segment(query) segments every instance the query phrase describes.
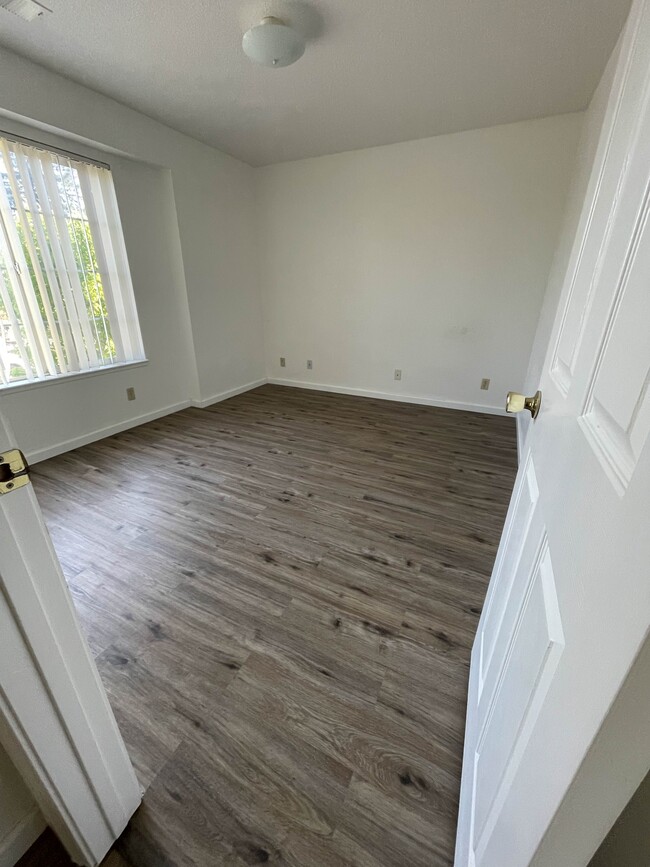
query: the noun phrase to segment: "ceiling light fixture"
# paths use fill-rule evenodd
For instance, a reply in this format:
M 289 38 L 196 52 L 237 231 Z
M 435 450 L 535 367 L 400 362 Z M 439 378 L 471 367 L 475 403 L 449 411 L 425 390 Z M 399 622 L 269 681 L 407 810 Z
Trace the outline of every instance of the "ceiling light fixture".
M 244 51 L 249 58 L 259 64 L 274 68 L 287 66 L 295 62 L 303 55 L 305 48 L 305 41 L 298 32 L 277 18 L 270 16 L 263 18 L 261 22 L 248 30 L 243 36 L 242 45 Z

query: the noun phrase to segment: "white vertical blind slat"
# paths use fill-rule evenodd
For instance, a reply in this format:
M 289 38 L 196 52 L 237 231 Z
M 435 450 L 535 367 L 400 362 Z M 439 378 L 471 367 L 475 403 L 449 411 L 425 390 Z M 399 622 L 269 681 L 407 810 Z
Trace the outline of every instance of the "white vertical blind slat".
M 51 374 L 56 374 L 56 367 L 36 296 L 32 288 L 30 275 L 17 226 L 12 215 L 5 187 L 0 190 L 0 210 L 5 218 L 3 226 L 8 253 L 13 263 L 10 273 L 13 291 L 30 347 L 33 361 L 38 375 L 43 375 L 42 371 Z
M 85 168 L 80 165 L 71 174 L 71 180 L 73 184 L 73 194 L 79 213 L 86 213 L 86 219 L 79 222 L 82 230 L 82 241 L 78 246 L 80 259 L 83 264 L 85 251 L 89 265 L 89 270 L 83 269 L 87 285 L 90 286 L 93 281 L 101 280 L 100 274 L 95 270 L 94 263 L 96 259 L 96 251 L 93 257 L 94 246 L 87 218 L 87 213 L 79 182 L 79 173 Z M 100 343 L 102 359 L 106 362 L 112 360 L 114 354 L 110 347 L 110 341 L 111 329 L 103 310 L 103 306 L 99 303 L 99 323 L 97 323 L 98 337 Z M 101 293 L 105 303 L 105 295 L 102 284 Z M 99 296 L 99 286 L 95 286 Z
M 78 171 L 78 175 L 83 197 L 86 204 L 87 214 L 92 236 L 95 241 L 95 250 L 102 279 L 105 300 L 114 332 L 114 340 L 118 357 L 132 357 L 133 353 L 123 304 L 120 303 L 121 296 L 119 291 L 114 291 L 114 286 L 119 286 L 110 231 L 97 178 L 94 175 L 93 166 L 81 166 Z
M 27 344 L 31 350 L 31 359 L 30 370 L 33 365 L 37 376 L 42 377 L 46 374 L 42 351 L 34 329 L 29 307 L 20 278 L 16 270 L 16 255 L 12 243 L 12 235 L 17 232 L 4 185 L 0 185 L 0 217 L 4 257 L 12 293 L 18 310 L 18 314 L 27 339 Z
M 9 294 L 6 288 L 5 282 L 0 273 L 0 298 L 7 313 L 8 318 L 12 328 L 12 333 L 25 371 L 26 377 L 30 380 L 34 379 L 34 373 L 28 351 L 23 341 L 19 323 L 14 311 Z M 8 271 L 11 269 L 11 263 L 7 257 L 6 245 L 5 241 L 4 232 L 0 230 L 0 258 L 2 258 Z M 6 372 L 7 378 L 9 378 L 10 372 L 9 367 Z
M 79 370 L 79 361 L 77 351 L 65 307 L 63 296 L 51 250 L 46 236 L 37 201 L 33 180 L 33 172 L 21 145 L 16 144 L 13 148 L 16 154 L 21 175 L 25 179 L 24 188 L 29 207 L 32 214 L 35 231 L 42 259 L 44 272 L 49 286 L 65 352 L 65 362 L 60 365 L 62 372 L 70 372 Z
M 95 339 L 86 301 L 81 284 L 70 237 L 54 170 L 53 162 L 49 159 L 40 160 L 49 197 L 49 203 L 58 231 L 58 242 L 64 262 L 76 310 L 76 315 L 84 338 L 86 353 L 91 367 L 97 366 L 99 361 L 96 349 Z
M 40 158 L 35 158 L 30 163 L 35 189 L 42 208 L 42 213 L 49 241 L 49 246 L 54 261 L 54 265 L 66 310 L 66 318 L 69 323 L 73 337 L 78 361 L 78 370 L 88 369 L 90 365 L 80 324 L 75 314 L 76 307 L 62 251 L 59 242 L 57 226 L 50 208 L 49 196 L 46 188 Z
M 31 230 L 29 221 L 18 184 L 18 179 L 12 171 L 8 175 L 14 200 L 14 206 L 23 229 L 23 238 L 39 290 L 41 301 L 49 329 L 49 338 L 60 361 L 62 373 L 65 369 L 62 348 L 57 330 L 55 312 L 52 308 L 40 265 Z M 18 237 L 17 250 L 22 271 L 21 278 L 25 295 L 33 300 L 32 313 L 39 337 L 43 342 L 42 348 L 49 374 L 55 375 L 58 371 L 43 325 L 37 299 L 32 291 L 31 278 L 25 253 Z M 6 166 L 11 164 L 7 143 L 0 141 L 0 145 Z M 29 187 L 29 179 L 21 175 L 22 189 Z
M 90 295 L 91 274 L 87 270 L 84 264 L 84 257 L 76 232 L 69 233 L 70 244 L 75 260 L 83 276 L 83 284 L 80 279 L 82 294 L 87 307 L 90 324 L 96 340 L 95 345 L 99 359 L 102 364 L 106 362 L 107 357 L 104 353 L 103 344 L 103 337 L 107 339 L 108 333 L 104 330 L 102 338 L 102 328 L 97 321 L 98 316 L 94 312 L 92 299 Z M 79 218 L 76 218 L 80 228 L 83 222 L 83 209 L 78 197 L 75 184 L 74 197 L 70 195 L 70 187 L 74 182 L 75 173 L 69 160 L 63 164 L 60 156 L 56 155 L 56 162 L 59 168 L 63 193 L 72 224 L 75 208 L 79 213 Z M 86 242 L 86 250 L 90 255 L 90 250 Z M 68 179 L 68 185 L 64 180 L 64 174 Z M 101 313 L 98 318 L 104 319 Z M 108 360 L 112 358 L 109 353 Z
M 97 176 L 99 180 L 100 199 L 106 211 L 108 226 L 115 258 L 115 265 L 120 289 L 119 296 L 120 302 L 123 308 L 126 321 L 125 325 L 133 355 L 140 357 L 144 356 L 144 350 L 141 333 L 139 326 L 128 258 L 121 223 L 117 198 L 110 171 L 97 166 L 89 166 L 89 171 Z
M 66 256 L 66 265 L 70 267 L 71 259 L 74 260 L 74 269 L 76 276 L 76 280 L 70 275 L 76 302 L 82 304 L 87 316 L 90 331 L 95 349 L 100 345 L 99 336 L 96 322 L 92 313 L 92 305 L 86 289 L 87 285 L 87 279 L 76 237 L 71 226 L 68 230 L 68 221 L 73 222 L 73 212 L 64 178 L 64 168 L 70 168 L 68 163 L 65 167 L 57 155 L 55 161 L 59 168 L 60 196 L 61 202 L 65 201 L 68 217 L 63 214 L 66 227 L 65 237 L 62 241 L 62 247 Z M 83 282 L 79 273 L 80 268 L 83 276 Z M 101 362 L 101 353 L 97 353 Z M 66 242 L 69 241 L 69 250 Z

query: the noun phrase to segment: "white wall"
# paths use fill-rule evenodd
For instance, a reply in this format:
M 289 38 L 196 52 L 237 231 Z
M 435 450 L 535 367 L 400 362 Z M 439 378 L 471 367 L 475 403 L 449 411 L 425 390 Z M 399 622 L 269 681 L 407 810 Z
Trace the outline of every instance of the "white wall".
M 582 115 L 573 114 L 272 166 L 257 170 L 261 250 L 260 273 L 264 305 L 267 372 L 272 379 L 476 408 L 502 408 L 506 391 L 522 387 L 565 202 Z M 490 391 L 479 390 L 482 377 L 491 378 Z M 402 369 L 402 382 L 393 381 L 394 368 Z M 306 359 L 313 359 L 313 371 L 306 370 Z M 279 357 L 286 357 L 286 368 L 280 368 Z
M 45 822 L 24 783 L 1 745 L 0 747 L 0 867 L 12 867 L 36 838 L 45 829 Z
M 52 131 L 73 142 L 72 149 L 117 151 L 106 158 L 114 167 L 117 193 L 147 353 L 152 362 L 146 367 L 125 371 L 112 370 L 90 378 L 2 395 L 1 401 L 21 447 L 34 459 L 106 433 L 106 426 L 125 427 L 166 411 L 184 401 L 208 402 L 264 377 L 262 326 L 257 278 L 252 168 L 88 89 L 4 50 L 0 54 L 0 129 L 12 131 L 16 122 L 29 123 L 32 137 L 44 141 Z M 136 387 L 137 401 L 127 404 L 124 390 L 129 384 Z

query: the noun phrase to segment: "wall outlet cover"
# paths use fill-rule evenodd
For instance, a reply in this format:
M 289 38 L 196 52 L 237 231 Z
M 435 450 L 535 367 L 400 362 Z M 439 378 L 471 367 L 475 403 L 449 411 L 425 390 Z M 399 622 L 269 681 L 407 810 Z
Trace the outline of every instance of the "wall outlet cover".
M 309 370 L 313 369 L 313 361 L 311 360 L 307 360 L 307 369 Z
M 481 390 L 488 390 L 490 385 L 490 379 L 488 378 L 484 378 L 481 380 L 481 384 L 480 386 Z
M 286 367 L 286 358 L 284 357 L 280 357 L 280 366 L 282 367 Z
M 394 380 L 399 381 L 401 381 L 402 377 L 402 370 L 400 369 L 395 369 L 394 372 Z
M 128 387 L 126 390 L 127 396 L 127 400 L 132 401 L 136 399 L 136 396 L 134 387 Z

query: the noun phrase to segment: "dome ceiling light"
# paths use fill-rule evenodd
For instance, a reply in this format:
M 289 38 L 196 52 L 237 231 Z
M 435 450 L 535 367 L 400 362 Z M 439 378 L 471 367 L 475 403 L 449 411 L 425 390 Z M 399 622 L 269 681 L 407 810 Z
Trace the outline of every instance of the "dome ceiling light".
M 258 24 L 249 29 L 243 36 L 242 47 L 247 56 L 256 63 L 272 68 L 285 67 L 295 62 L 303 55 L 305 48 L 305 41 L 299 33 L 279 19 L 268 15 Z

